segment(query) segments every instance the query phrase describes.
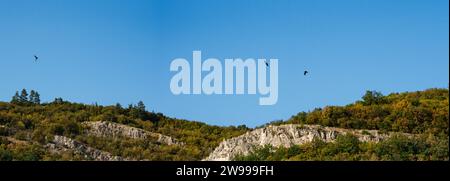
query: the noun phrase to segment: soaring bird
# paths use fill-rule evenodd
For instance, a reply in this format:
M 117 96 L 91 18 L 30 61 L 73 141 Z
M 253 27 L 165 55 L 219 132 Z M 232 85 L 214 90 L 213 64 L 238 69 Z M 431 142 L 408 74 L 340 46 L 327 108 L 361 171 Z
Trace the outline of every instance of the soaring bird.
M 35 55 L 34 54 L 35 61 L 37 61 L 39 57 Z
M 269 66 L 269 64 L 266 60 L 265 63 L 268 68 Z
M 306 70 L 304 72 L 304 76 L 306 76 L 309 72 Z

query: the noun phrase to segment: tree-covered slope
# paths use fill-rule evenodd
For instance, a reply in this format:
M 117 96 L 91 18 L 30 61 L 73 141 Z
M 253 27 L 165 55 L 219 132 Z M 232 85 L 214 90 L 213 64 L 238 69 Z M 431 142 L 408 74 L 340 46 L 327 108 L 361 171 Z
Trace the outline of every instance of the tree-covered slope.
M 320 139 L 315 139 L 311 142 L 300 145 L 296 145 L 289 147 L 274 147 L 270 145 L 266 145 L 253 150 L 250 154 L 237 156 L 233 160 L 244 161 L 449 161 L 449 142 L 448 138 L 441 138 L 431 135 L 419 135 L 416 137 L 409 137 L 399 134 L 378 142 L 364 142 L 359 140 L 356 136 L 350 134 L 348 135 L 339 135 L 334 142 L 326 142 Z
M 110 106 L 92 105 L 68 102 L 60 98 L 48 103 L 40 103 L 39 92 L 33 91 L 30 95 L 24 90 L 15 94 L 10 102 L 0 102 L 0 160 L 107 160 L 111 157 L 127 160 L 200 160 L 208 156 L 223 140 L 237 137 L 252 130 L 244 126 L 233 126 L 225 127 L 208 125 L 204 123 L 167 117 L 161 113 L 147 112 L 143 102 L 125 107 L 119 104 Z M 448 89 L 429 89 L 424 91 L 396 93 L 385 96 L 373 91 L 368 91 L 360 101 L 344 106 L 329 106 L 306 112 L 301 112 L 286 121 L 270 123 L 274 125 L 289 124 L 310 124 L 351 129 L 359 129 L 378 130 L 382 132 L 399 132 L 420 135 L 413 138 L 396 137 L 376 143 L 358 142 L 350 138 L 340 138 L 335 142 L 322 143 L 318 141 L 288 148 L 259 148 L 247 157 L 243 155 L 236 158 L 242 160 L 448 160 L 449 98 Z M 102 158 L 91 157 L 92 153 L 102 153 Z M 147 137 L 142 135 L 156 135 Z M 74 147 L 82 149 L 77 151 Z
M 329 106 L 315 109 L 309 112 L 301 112 L 286 121 L 280 121 L 269 123 L 273 125 L 296 124 L 313 124 L 350 129 L 361 129 L 378 130 L 382 132 L 398 132 L 415 134 L 415 137 L 395 136 L 379 142 L 362 142 L 352 135 L 340 135 L 335 142 L 325 142 L 319 138 L 309 143 L 287 147 L 275 147 L 268 145 L 254 149 L 250 154 L 236 156 L 235 160 L 354 160 L 449 160 L 449 119 L 448 115 L 449 109 L 449 94 L 448 89 L 429 89 L 423 91 L 399 93 L 395 93 L 385 96 L 375 91 L 367 91 L 360 101 L 344 106 Z
M 284 124 L 288 123 L 295 124 L 315 124 L 332 127 L 338 127 L 352 129 L 370 129 L 418 134 L 423 133 L 430 133 L 436 135 L 441 134 L 448 137 L 449 129 L 449 119 L 448 115 L 449 109 L 449 94 L 448 89 L 430 89 L 422 91 L 399 93 L 395 93 L 385 96 L 378 92 L 374 91 L 367 91 L 360 101 L 344 106 L 327 106 L 323 108 L 318 108 L 308 112 L 301 112 L 294 116 L 286 122 L 278 122 L 272 124 Z
M 59 97 L 52 102 L 41 104 L 31 97 L 24 93 L 15 95 L 11 102 L 0 102 L 0 159 L 5 160 L 73 160 L 85 159 L 74 153 L 67 153 L 62 156 L 49 153 L 43 146 L 53 141 L 53 135 L 60 135 L 73 139 L 97 149 L 109 152 L 115 155 L 134 159 L 157 160 L 199 160 L 205 156 L 224 139 L 242 134 L 250 129 L 244 126 L 235 127 L 231 126 L 227 127 L 213 126 L 199 122 L 170 118 L 160 113 L 147 112 L 145 106 L 141 101 L 136 105 L 130 105 L 124 109 L 120 104 L 112 106 L 89 105 L 64 101 Z M 84 133 L 86 128 L 83 122 L 102 121 L 118 123 L 150 132 L 166 135 L 185 143 L 184 145 L 167 145 L 158 143 L 157 140 L 147 139 L 113 138 L 93 136 Z

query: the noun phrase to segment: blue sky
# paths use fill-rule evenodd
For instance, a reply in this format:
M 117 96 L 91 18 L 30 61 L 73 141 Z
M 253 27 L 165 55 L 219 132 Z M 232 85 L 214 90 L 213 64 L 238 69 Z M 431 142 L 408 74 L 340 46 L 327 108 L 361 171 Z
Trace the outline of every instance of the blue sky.
M 180 1 L 166 0 L 162 1 L 116 0 L 0 0 L 0 101 L 9 101 L 15 91 L 23 88 L 39 90 L 42 101 L 52 101 L 56 96 L 75 102 L 109 105 L 118 102 L 125 105 L 143 100 L 149 109 L 174 117 L 205 122 L 217 125 L 243 125 L 254 126 L 278 119 L 286 119 L 298 112 L 328 105 L 344 105 L 359 99 L 366 90 L 377 90 L 384 93 L 421 90 L 434 87 L 448 87 L 449 65 L 449 2 L 445 0 L 426 1 L 422 0 L 318 0 L 291 1 L 285 0 L 206 0 Z M 191 61 L 193 50 L 201 50 L 204 58 L 279 58 L 279 96 L 277 104 L 272 106 L 258 106 L 259 95 L 172 95 L 168 84 L 174 73 L 169 71 L 170 62 L 175 58 L 184 57 Z M 41 56 L 38 63 L 33 62 L 33 53 Z M 306 78 L 301 74 L 307 68 L 311 73 Z

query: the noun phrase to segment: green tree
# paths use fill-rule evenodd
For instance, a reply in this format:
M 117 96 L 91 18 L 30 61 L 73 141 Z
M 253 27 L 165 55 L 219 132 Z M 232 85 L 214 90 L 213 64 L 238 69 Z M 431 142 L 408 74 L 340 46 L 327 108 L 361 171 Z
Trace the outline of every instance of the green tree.
M 144 105 L 143 101 L 139 101 L 136 108 L 141 112 L 145 112 L 146 110 L 145 103 Z
M 148 120 L 149 118 L 149 116 L 147 116 L 147 113 L 145 105 L 143 102 L 144 101 L 139 101 L 137 105 L 135 106 L 129 106 L 131 116 L 135 118 L 138 118 L 142 120 Z
M 20 103 L 20 97 L 18 92 L 17 90 L 15 94 L 12 98 L 11 103 L 16 104 Z
M 36 95 L 34 94 L 37 93 L 33 90 L 31 90 L 29 96 L 29 100 L 32 104 L 34 101 L 34 99 Z
M 31 90 L 29 97 L 29 102 L 31 102 L 33 104 L 40 104 L 40 96 L 38 92 L 33 90 Z
M 359 147 L 360 142 L 358 138 L 355 136 L 351 134 L 347 134 L 343 135 L 339 135 L 336 139 L 335 148 L 338 150 L 335 150 L 339 153 L 349 153 L 353 154 L 359 152 L 360 148 Z
M 382 93 L 375 91 L 366 91 L 366 94 L 362 97 L 364 106 L 365 105 L 373 105 L 380 104 L 384 103 L 384 97 Z
M 55 104 L 60 104 L 64 103 L 64 100 L 62 98 L 58 97 L 59 98 L 54 98 L 56 99 L 52 102 Z
M 116 103 L 115 108 L 118 110 L 122 110 L 123 108 L 121 104 L 120 103 Z
M 40 95 L 36 90 L 35 95 L 34 103 L 36 104 L 40 104 L 41 100 L 40 99 Z
M 28 103 L 28 94 L 26 90 L 27 89 L 22 89 L 21 93 L 19 97 L 19 102 L 22 103 Z

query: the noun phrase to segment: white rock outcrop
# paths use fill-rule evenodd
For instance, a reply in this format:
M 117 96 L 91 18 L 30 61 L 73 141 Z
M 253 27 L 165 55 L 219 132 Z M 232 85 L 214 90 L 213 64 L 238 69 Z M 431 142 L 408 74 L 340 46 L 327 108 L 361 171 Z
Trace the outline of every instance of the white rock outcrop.
M 137 128 L 116 123 L 101 121 L 96 122 L 84 122 L 83 125 L 85 125 L 85 130 L 87 134 L 100 137 L 109 137 L 118 138 L 123 137 L 135 139 L 148 139 L 152 138 L 156 139 L 158 143 L 170 145 L 183 145 L 183 143 L 178 141 L 172 137 L 164 135 L 143 130 L 144 129 Z
M 254 130 L 246 133 L 240 136 L 223 141 L 208 157 L 203 160 L 208 161 L 229 161 L 235 156 L 240 154 L 245 155 L 249 154 L 256 147 L 267 145 L 271 145 L 275 147 L 290 147 L 294 145 L 300 145 L 312 141 L 315 137 L 327 142 L 332 142 L 338 137 L 336 136 L 350 133 L 356 136 L 360 141 L 367 142 L 377 142 L 387 138 L 391 134 L 381 134 L 375 130 L 352 130 L 339 128 L 327 127 L 316 125 L 307 125 L 287 124 L 289 125 L 274 126 L 270 126 Z
M 55 135 L 53 140 L 45 146 L 46 148 L 52 152 L 56 152 L 57 153 L 61 151 L 71 151 L 77 154 L 84 156 L 87 160 L 104 161 L 121 161 L 128 160 L 118 156 L 114 156 L 111 154 L 88 146 L 82 143 L 67 137 Z

